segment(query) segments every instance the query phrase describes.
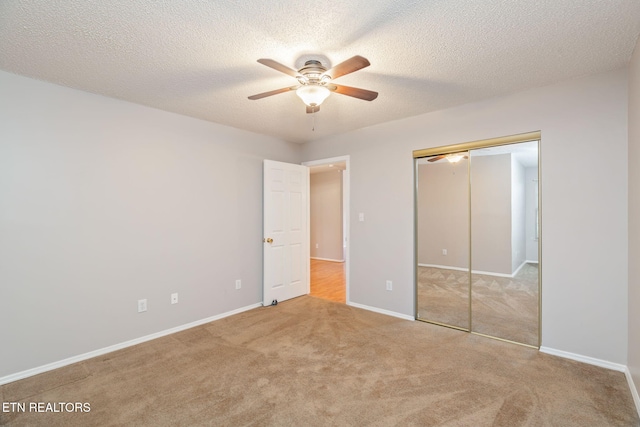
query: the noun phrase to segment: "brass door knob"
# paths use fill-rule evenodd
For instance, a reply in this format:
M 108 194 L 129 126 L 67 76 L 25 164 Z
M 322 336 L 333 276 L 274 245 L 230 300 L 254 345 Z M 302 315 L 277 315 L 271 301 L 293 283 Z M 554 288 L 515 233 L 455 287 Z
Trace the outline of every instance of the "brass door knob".
M 273 239 L 271 238 L 265 238 L 264 237 L 263 242 L 270 243 L 270 244 L 273 243 Z

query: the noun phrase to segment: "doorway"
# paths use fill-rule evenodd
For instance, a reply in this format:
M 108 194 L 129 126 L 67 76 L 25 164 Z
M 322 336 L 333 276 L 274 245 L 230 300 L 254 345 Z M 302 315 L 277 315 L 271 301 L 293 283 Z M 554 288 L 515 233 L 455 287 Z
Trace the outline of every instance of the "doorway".
M 309 168 L 310 176 L 310 210 L 309 214 L 310 234 L 310 295 L 329 300 L 342 303 L 349 303 L 349 237 L 349 156 L 343 156 L 302 163 Z

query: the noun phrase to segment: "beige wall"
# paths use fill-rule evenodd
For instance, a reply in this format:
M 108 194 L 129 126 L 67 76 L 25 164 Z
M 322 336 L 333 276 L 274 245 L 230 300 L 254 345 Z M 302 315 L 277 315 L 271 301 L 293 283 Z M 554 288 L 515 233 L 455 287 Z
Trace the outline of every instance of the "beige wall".
M 418 263 L 424 265 L 435 265 L 459 268 L 469 268 L 469 225 L 468 160 L 463 159 L 454 164 L 444 160 L 433 163 L 426 162 L 418 165 L 417 213 L 418 253 Z M 447 249 L 447 255 L 443 255 L 442 250 Z
M 525 239 L 526 231 L 526 208 L 525 185 L 525 167 L 513 156 L 511 156 L 511 273 L 515 272 L 524 262 L 526 258 L 526 243 Z
M 472 150 L 471 178 L 472 269 L 476 271 L 510 276 L 525 260 L 525 169 L 511 154 L 485 155 L 474 155 Z M 468 159 L 452 164 L 444 160 L 432 163 L 422 159 L 418 167 L 417 212 L 417 242 L 418 264 L 468 269 L 469 265 L 469 192 Z M 443 254 L 445 248 L 448 254 Z
M 6 73 L 0 71 L 0 324 L 4 325 L 0 345 L 0 377 L 61 360 L 258 303 L 262 298 L 262 165 L 263 158 L 299 163 L 299 146 L 271 138 Z M 137 314 L 137 299 L 148 299 L 148 312 Z M 179 304 L 170 306 L 170 293 L 179 292 Z M 235 290 L 235 279 L 242 279 L 242 289 Z
M 343 220 L 342 207 L 342 170 L 310 174 L 310 253 L 312 258 L 340 261 L 344 260 L 342 224 Z
M 628 267 L 627 154 L 628 144 L 627 119 L 628 104 L 627 69 L 621 69 L 509 95 L 370 127 L 308 144 L 302 147 L 304 161 L 350 155 L 351 216 L 350 221 L 350 300 L 356 303 L 410 316 L 414 315 L 414 193 L 413 150 L 540 130 L 542 134 L 541 151 L 542 236 L 542 343 L 544 347 L 626 365 L 628 333 Z M 385 291 L 385 279 L 393 280 L 393 292 Z M 366 220 L 359 223 L 357 215 L 364 212 Z M 600 173 L 592 173 L 596 164 Z M 607 156 L 602 153 L 622 153 Z
M 629 151 L 628 155 L 629 169 L 629 277 L 628 302 L 629 320 L 628 345 L 628 366 L 636 387 L 636 392 L 640 394 L 640 246 L 640 42 L 637 42 L 629 70 L 629 110 L 628 114 L 629 124 Z M 636 401 L 636 405 L 640 405 L 640 401 Z
M 525 168 L 525 187 L 526 207 L 525 224 L 526 232 L 525 236 L 526 240 L 526 260 L 537 262 L 539 257 L 538 252 L 538 240 L 536 237 L 536 216 L 537 200 L 538 194 L 536 189 L 538 184 L 538 167 L 531 167 L 529 168 Z
M 511 252 L 512 248 L 511 163 L 511 154 L 480 156 L 474 156 L 472 151 L 471 170 L 472 254 L 472 270 L 480 272 L 487 272 L 510 275 L 512 271 L 512 259 Z

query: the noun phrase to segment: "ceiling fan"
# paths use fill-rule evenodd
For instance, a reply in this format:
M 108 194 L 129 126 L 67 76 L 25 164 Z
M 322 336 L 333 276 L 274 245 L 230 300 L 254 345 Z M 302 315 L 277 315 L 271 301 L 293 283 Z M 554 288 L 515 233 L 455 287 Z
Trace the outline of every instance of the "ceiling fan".
M 434 162 L 438 161 L 442 159 L 446 159 L 451 163 L 456 163 L 460 161 L 462 159 L 468 159 L 468 156 L 463 153 L 451 153 L 449 154 L 438 155 L 433 157 L 432 157 L 427 160 L 429 162 Z
M 327 70 L 318 60 L 308 60 L 301 69 L 296 71 L 271 59 L 258 59 L 257 62 L 296 78 L 300 84 L 250 96 L 249 100 L 255 100 L 282 93 L 295 90 L 297 94 L 307 106 L 306 113 L 314 113 L 318 111 L 322 102 L 333 92 L 372 102 L 379 94 L 373 91 L 352 87 L 334 84 L 332 80 L 367 67 L 371 64 L 367 59 L 361 56 L 355 56 Z

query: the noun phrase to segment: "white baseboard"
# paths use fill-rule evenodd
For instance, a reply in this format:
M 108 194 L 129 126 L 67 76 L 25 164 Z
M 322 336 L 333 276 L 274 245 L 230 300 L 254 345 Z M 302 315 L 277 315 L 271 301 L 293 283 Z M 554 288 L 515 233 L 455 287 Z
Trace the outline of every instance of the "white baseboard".
M 526 259 L 525 261 L 523 261 L 511 275 L 511 278 L 515 277 L 519 272 L 527 263 Z
M 486 275 L 490 276 L 511 278 L 515 277 L 520 270 L 525 264 L 529 263 L 533 263 L 537 264 L 537 261 L 524 261 L 512 274 L 493 272 L 484 271 L 476 270 L 472 270 L 473 275 L 474 274 Z M 428 267 L 442 269 L 450 270 L 467 272 L 468 268 L 455 267 L 442 265 L 426 264 L 419 263 L 418 266 L 423 267 Z
M 561 357 L 592 365 L 601 367 L 621 372 L 625 372 L 628 368 L 624 365 L 603 360 L 586 356 L 568 352 L 547 347 L 542 346 L 539 351 L 544 353 Z
M 323 261 L 336 262 L 340 263 L 344 262 L 344 259 L 339 260 L 337 259 L 322 258 L 318 257 L 310 257 L 310 259 L 319 260 Z
M 613 370 L 622 372 L 624 373 L 633 398 L 638 415 L 640 416 L 640 397 L 630 372 L 627 366 L 599 359 L 545 347 L 540 347 L 539 351 L 545 353 L 593 365 Z
M 351 302 L 347 302 L 347 305 L 366 310 L 382 314 L 399 318 L 406 320 L 415 321 L 415 318 L 404 314 L 391 311 L 378 308 L 360 304 Z
M 441 265 L 429 264 L 418 263 L 418 266 L 423 267 L 428 267 L 442 269 L 458 271 L 468 272 L 468 268 L 465 268 L 450 266 Z
M 492 272 L 484 271 L 472 270 L 472 274 L 476 274 L 483 275 L 498 277 L 513 278 L 515 274 Z
M 244 307 L 217 315 L 179 326 L 155 333 L 117 344 L 106 347 L 75 356 L 27 370 L 5 376 L 0 378 L 0 385 L 6 384 L 69 365 L 125 348 L 191 328 L 250 310 L 255 308 L 262 307 L 262 303 L 259 303 Z
M 633 380 L 630 370 L 629 370 L 627 366 L 625 370 L 625 375 L 629 386 L 631 391 L 632 396 L 639 416 L 640 416 L 640 396 L 636 387 Z

